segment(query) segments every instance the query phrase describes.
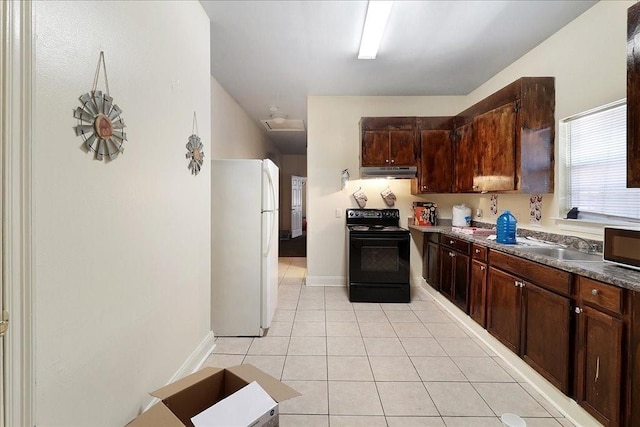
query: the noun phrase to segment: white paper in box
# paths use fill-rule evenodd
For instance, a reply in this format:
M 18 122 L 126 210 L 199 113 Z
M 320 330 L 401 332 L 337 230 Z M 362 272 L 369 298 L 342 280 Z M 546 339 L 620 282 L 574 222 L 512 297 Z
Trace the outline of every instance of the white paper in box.
M 278 413 L 277 404 L 261 386 L 255 380 L 244 387 L 195 416 L 190 419 L 195 427 L 235 427 L 264 426 L 277 425 Z M 274 424 L 269 422 L 274 419 Z

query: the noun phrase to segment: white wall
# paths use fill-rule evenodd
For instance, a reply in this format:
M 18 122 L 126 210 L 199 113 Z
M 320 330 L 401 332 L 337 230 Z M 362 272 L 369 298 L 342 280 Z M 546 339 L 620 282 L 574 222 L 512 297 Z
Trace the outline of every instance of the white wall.
M 209 20 L 198 1 L 162 2 L 130 1 L 46 2 L 35 2 L 35 110 L 33 155 L 35 335 L 36 425 L 41 426 L 73 426 L 124 425 L 151 401 L 147 393 L 165 384 L 210 334 L 210 172 L 206 162 L 199 176 L 192 176 L 187 168 L 185 143 L 192 132 L 192 118 L 195 110 L 206 156 L 211 156 Z M 82 139 L 75 136 L 72 110 L 79 106 L 78 97 L 91 89 L 100 50 L 105 52 L 111 97 L 122 108 L 128 136 L 123 155 L 109 163 L 99 162 L 81 149 Z M 102 77 L 98 87 L 104 89 Z
M 364 181 L 351 182 L 347 190 L 339 191 L 339 171 L 348 167 L 354 177 L 358 170 L 358 121 L 361 116 L 410 115 L 454 115 L 522 76 L 556 76 L 556 121 L 578 112 L 622 98 L 626 96 L 626 23 L 627 9 L 634 1 L 601 1 L 572 22 L 481 86 L 466 97 L 309 97 L 308 102 L 308 174 L 309 178 L 308 284 L 345 284 L 345 241 L 344 218 L 335 218 L 335 211 L 354 205 L 351 193 L 361 185 L 371 201 L 366 207 L 380 208 L 384 206 L 378 194 L 385 185 Z M 418 199 L 438 202 L 441 217 L 450 218 L 452 205 L 464 202 L 471 206 L 483 208 L 486 221 L 495 222 L 496 217 L 488 216 L 490 195 L 428 195 L 418 198 L 411 196 L 408 182 L 391 182 L 391 188 L 396 192 L 403 219 L 410 214 L 410 201 Z M 505 209 L 511 209 L 519 219 L 519 226 L 528 228 L 529 195 L 500 194 L 498 200 L 498 213 Z M 543 231 L 562 232 L 551 218 L 558 215 L 557 189 L 559 158 L 558 138 L 556 134 L 556 192 L 543 197 Z M 421 261 L 417 241 L 412 248 L 412 277 L 421 277 Z
M 211 77 L 211 111 L 212 115 L 211 128 L 212 154 L 208 159 L 260 159 L 269 158 L 280 166 L 280 156 L 279 151 L 259 126 L 217 81 L 214 77 Z

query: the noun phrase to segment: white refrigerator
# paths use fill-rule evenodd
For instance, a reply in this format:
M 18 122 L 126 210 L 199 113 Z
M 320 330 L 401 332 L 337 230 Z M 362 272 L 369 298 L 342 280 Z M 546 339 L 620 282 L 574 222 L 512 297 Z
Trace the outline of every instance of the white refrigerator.
M 271 324 L 278 300 L 278 193 L 279 185 L 278 168 L 271 160 L 211 160 L 211 190 L 212 302 L 211 324 L 214 336 L 263 336 Z

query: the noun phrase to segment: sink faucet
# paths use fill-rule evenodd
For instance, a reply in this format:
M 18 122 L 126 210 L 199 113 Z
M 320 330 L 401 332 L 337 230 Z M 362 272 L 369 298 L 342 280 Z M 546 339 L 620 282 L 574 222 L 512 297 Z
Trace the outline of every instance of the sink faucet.
M 586 244 L 587 246 L 587 253 L 596 253 L 596 247 L 583 238 L 576 236 L 570 236 L 574 239 L 582 242 Z M 577 249 L 579 250 L 580 248 L 578 247 Z

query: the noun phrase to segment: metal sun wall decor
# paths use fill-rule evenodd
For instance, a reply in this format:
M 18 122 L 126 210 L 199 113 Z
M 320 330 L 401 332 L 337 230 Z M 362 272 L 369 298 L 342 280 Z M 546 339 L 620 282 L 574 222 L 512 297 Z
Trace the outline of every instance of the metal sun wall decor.
M 192 131 L 193 133 L 189 137 L 188 142 L 186 145 L 187 151 L 186 158 L 190 160 L 188 167 L 191 171 L 192 175 L 196 175 L 200 172 L 203 162 L 205 156 L 202 142 L 199 136 L 198 136 L 196 112 L 194 111 L 193 127 Z
M 123 130 L 125 126 L 124 120 L 121 116 L 122 112 L 118 105 L 113 103 L 113 98 L 109 95 L 109 91 L 104 54 L 101 50 L 92 89 L 90 92 L 84 94 L 79 97 L 82 107 L 77 107 L 74 111 L 74 118 L 78 119 L 78 124 L 75 128 L 76 135 L 83 138 L 85 149 L 94 153 L 96 160 L 113 160 L 124 151 L 123 144 L 127 139 L 126 134 Z M 103 65 L 106 93 L 96 90 L 100 71 L 100 64 Z

